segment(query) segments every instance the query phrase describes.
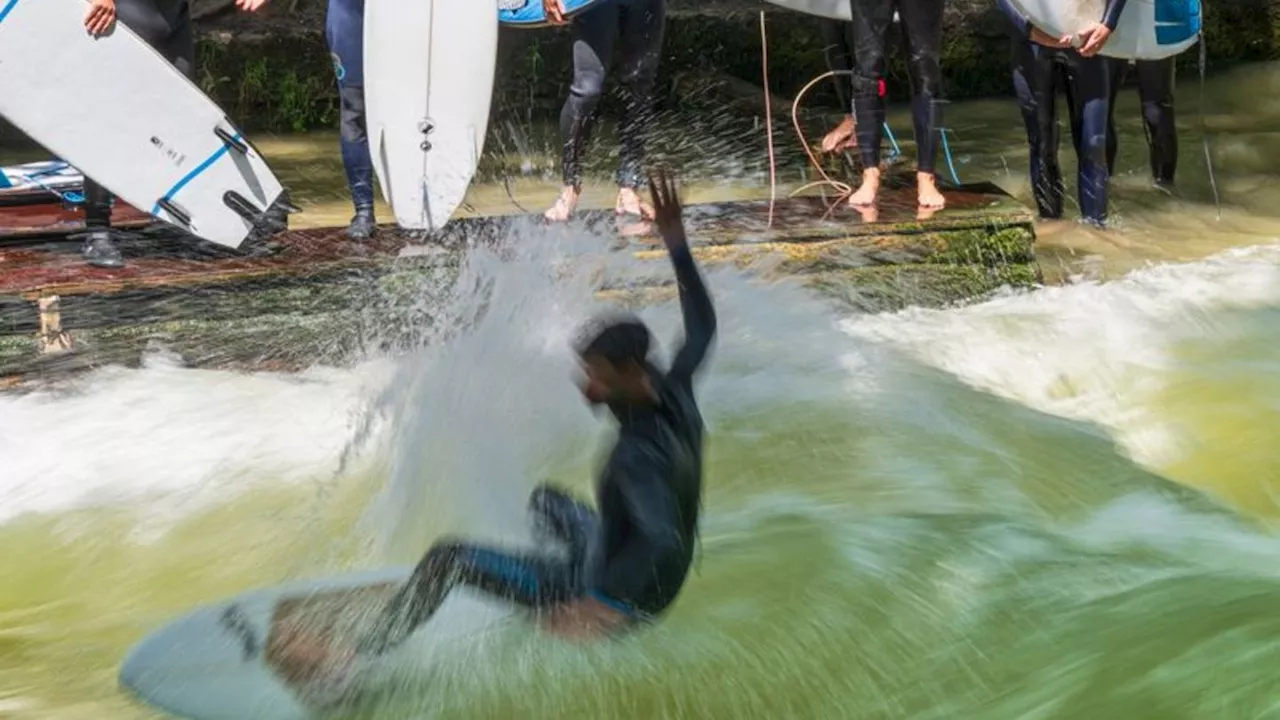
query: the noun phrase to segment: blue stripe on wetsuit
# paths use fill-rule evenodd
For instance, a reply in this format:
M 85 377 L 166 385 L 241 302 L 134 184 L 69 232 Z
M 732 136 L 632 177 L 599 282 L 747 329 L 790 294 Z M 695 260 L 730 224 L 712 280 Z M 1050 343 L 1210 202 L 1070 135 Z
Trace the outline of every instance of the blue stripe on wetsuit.
M 470 549 L 468 551 L 470 565 L 485 572 L 502 577 L 515 587 L 526 597 L 533 598 L 539 596 L 540 582 L 536 574 L 519 558 L 506 554 L 478 549 Z
M 0 23 L 3 23 L 6 18 L 17 4 L 20 0 L 9 0 L 0 11 Z
M 157 216 L 162 209 L 161 203 L 167 200 L 172 201 L 177 194 L 187 185 L 208 169 L 230 150 L 230 145 L 224 143 L 219 149 L 175 184 L 153 207 L 151 213 Z M 241 138 L 241 133 L 235 133 L 233 140 L 238 142 Z
M 1157 43 L 1161 45 L 1175 45 L 1191 39 L 1200 33 L 1202 26 L 1201 3 L 1197 0 L 1156 0 L 1154 7 L 1155 31 Z

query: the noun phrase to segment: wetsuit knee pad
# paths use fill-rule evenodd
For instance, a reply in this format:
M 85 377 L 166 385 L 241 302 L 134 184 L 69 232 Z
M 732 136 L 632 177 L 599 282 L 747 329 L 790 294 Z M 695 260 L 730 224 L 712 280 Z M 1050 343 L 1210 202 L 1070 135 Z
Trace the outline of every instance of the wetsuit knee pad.
M 599 99 L 603 93 L 605 74 L 604 67 L 591 63 L 589 67 L 576 69 L 570 89 L 571 94 L 577 98 L 594 101 Z
M 344 86 L 339 87 L 340 107 L 340 133 L 343 141 L 360 143 L 367 139 L 367 122 L 365 98 L 362 86 Z

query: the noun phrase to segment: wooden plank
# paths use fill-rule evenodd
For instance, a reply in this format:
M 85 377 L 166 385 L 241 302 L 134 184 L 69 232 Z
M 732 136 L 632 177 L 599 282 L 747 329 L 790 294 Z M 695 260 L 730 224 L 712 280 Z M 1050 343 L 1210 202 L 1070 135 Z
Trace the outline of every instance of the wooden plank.
M 412 243 L 408 237 L 385 225 L 371 242 L 352 243 L 339 228 L 280 233 L 254 257 L 210 253 L 206 245 L 178 235 L 150 241 L 151 248 L 136 253 L 126 246 L 127 267 L 110 271 L 85 265 L 76 247 L 0 248 L 0 295 L 34 298 L 50 293 L 64 296 L 197 286 L 276 276 L 297 277 L 386 264 L 396 259 Z M 862 249 L 869 263 L 889 261 L 896 249 L 913 248 L 902 257 L 918 262 L 940 233 L 971 229 L 987 234 L 1003 226 L 1031 226 L 1032 216 L 996 187 L 984 185 L 950 193 L 951 206 L 927 219 L 919 219 L 911 191 L 890 191 L 882 202 L 878 219 L 870 223 L 845 205 L 830 209 L 822 197 L 812 196 L 777 200 L 770 225 L 768 200 L 696 204 L 687 208 L 689 234 L 695 246 L 753 246 L 762 251 L 779 248 L 778 243 L 844 242 Z M 432 243 L 455 251 L 469 243 L 498 241 L 519 225 L 540 222 L 528 215 L 456 219 Z M 617 235 L 618 221 L 609 210 L 582 213 L 576 222 L 601 235 Z M 651 228 L 639 227 L 641 234 L 625 239 L 642 251 L 658 244 Z

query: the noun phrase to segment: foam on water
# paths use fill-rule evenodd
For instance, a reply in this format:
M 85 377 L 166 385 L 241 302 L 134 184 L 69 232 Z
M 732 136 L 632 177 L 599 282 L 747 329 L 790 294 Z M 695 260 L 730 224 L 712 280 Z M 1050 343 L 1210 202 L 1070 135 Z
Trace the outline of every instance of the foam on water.
M 256 485 L 299 482 L 334 470 L 359 400 L 386 370 L 377 363 L 349 371 L 318 368 L 294 375 L 265 373 L 249 374 L 187 369 L 162 355 L 155 355 L 141 369 L 105 368 L 79 379 L 73 388 L 0 396 L 0 492 L 0 523 L 29 512 L 56 513 L 89 506 L 146 505 L 149 511 L 182 512 L 225 499 Z
M 900 348 L 914 358 L 953 374 L 968 384 L 1053 414 L 1099 423 L 1113 430 L 1136 460 L 1158 467 L 1172 462 L 1188 447 L 1176 421 L 1148 401 L 1169 382 L 1176 381 L 1169 371 L 1176 364 L 1175 352 L 1186 342 L 1210 344 L 1221 341 L 1224 311 L 1280 307 L 1280 243 L 1228 251 L 1196 263 L 1162 265 L 1134 272 L 1119 281 L 1104 284 L 1089 282 L 1010 295 L 961 309 L 941 310 L 912 309 L 897 313 L 849 318 L 843 325 L 849 334 Z M 1280 372 L 1280 361 L 1272 360 L 1276 372 Z

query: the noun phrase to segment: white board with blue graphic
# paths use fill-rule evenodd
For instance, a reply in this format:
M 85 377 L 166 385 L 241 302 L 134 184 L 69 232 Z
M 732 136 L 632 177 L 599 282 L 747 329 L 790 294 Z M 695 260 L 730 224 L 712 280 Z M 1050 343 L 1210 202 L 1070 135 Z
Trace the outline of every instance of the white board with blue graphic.
M 534 28 L 549 26 L 542 0 L 499 0 L 499 19 L 502 24 L 525 28 Z M 567 15 L 572 16 L 603 3 L 615 0 L 563 0 L 564 7 Z
M 1191 47 L 1198 41 L 1202 25 L 1201 0 L 1127 0 L 1115 30 L 1102 49 L 1101 54 L 1115 58 L 1133 60 L 1157 60 L 1180 54 Z M 1009 0 L 1012 4 L 1038 28 L 1053 36 L 1075 35 L 1086 26 L 1102 19 L 1108 0 Z

